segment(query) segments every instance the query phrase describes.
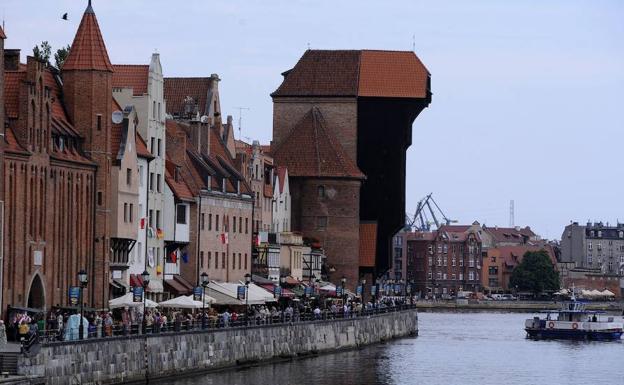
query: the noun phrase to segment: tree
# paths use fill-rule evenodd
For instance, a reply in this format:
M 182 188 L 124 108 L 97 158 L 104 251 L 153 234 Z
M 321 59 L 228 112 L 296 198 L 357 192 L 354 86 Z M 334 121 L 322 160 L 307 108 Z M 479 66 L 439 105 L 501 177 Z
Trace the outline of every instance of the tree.
M 69 54 L 71 47 L 70 45 L 66 45 L 68 46 L 58 49 L 54 56 L 55 60 L 56 67 L 60 70 L 61 70 L 64 63 Z
M 49 63 L 49 62 L 51 55 L 51 47 L 48 41 L 43 41 L 39 46 L 35 46 L 33 49 L 33 56 L 40 61 L 47 63 Z
M 559 274 L 555 270 L 548 254 L 544 249 L 539 251 L 529 251 L 524 254 L 522 262 L 514 269 L 510 278 L 510 286 L 515 287 L 522 291 L 529 291 L 535 294 L 548 290 L 556 291 L 560 288 Z

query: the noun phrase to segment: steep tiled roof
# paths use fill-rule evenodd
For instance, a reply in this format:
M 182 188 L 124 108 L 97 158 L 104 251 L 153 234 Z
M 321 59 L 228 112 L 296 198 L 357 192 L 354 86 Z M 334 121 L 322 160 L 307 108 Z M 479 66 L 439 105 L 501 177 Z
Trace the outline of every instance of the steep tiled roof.
M 284 192 L 285 179 L 286 177 L 287 168 L 282 166 L 279 166 L 276 168 L 279 186 L 279 192 L 280 194 Z
M 364 176 L 339 143 L 331 130 L 326 128 L 322 113 L 314 106 L 293 129 L 287 138 L 277 147 L 273 149 L 273 156 L 277 164 L 287 167 L 291 177 L 334 177 L 363 179 Z
M 272 96 L 350 96 L 375 97 L 418 98 L 427 98 L 429 91 L 429 72 L 415 54 L 409 51 L 347 50 L 307 50 L 297 63 L 294 68 L 284 73 L 285 79 Z
M 357 96 L 358 72 L 360 57 L 360 51 L 356 50 L 307 50 L 299 60 L 294 68 L 286 72 L 284 80 L 272 96 Z
M 197 104 L 199 113 L 202 114 L 206 111 L 206 102 L 211 80 L 209 77 L 192 77 L 188 78 L 164 78 L 164 97 L 167 102 L 167 112 L 173 115 L 184 113 L 184 100 L 189 95 Z
M 6 36 L 1 26 L 0 27 L 0 39 L 6 39 Z
M 133 88 L 133 95 L 140 96 L 147 93 L 149 70 L 149 65 L 114 65 L 113 83 L 113 87 L 124 88 Z
M 512 268 L 516 266 L 521 263 L 526 252 L 533 252 L 543 250 L 545 250 L 548 254 L 551 262 L 554 266 L 557 263 L 555 254 L 553 248 L 549 244 L 544 246 L 505 246 L 495 248 L 499 251 L 501 256 L 508 267 Z
M 183 179 L 184 178 L 180 178 L 176 181 L 175 176 L 174 178 L 176 165 L 171 160 L 166 160 L 166 170 L 165 179 L 167 183 L 176 197 L 181 200 L 192 201 L 194 197 L 190 189 Z
M 63 68 L 64 71 L 71 70 L 89 70 L 114 71 L 109 59 L 105 44 L 101 34 L 100 29 L 95 14 L 89 4 L 85 11 L 71 47 L 69 55 L 64 63 Z
M 361 222 L 359 228 L 359 238 L 360 242 L 359 247 L 359 265 L 362 267 L 375 267 L 377 234 L 377 222 Z
M 148 149 L 146 144 L 142 137 L 137 133 L 136 138 L 136 146 L 137 156 L 144 158 L 151 159 L 155 158 L 154 157 Z
M 381 97 L 414 98 L 426 98 L 428 94 L 428 84 L 429 72 L 415 54 L 410 51 L 375 51 L 363 50 L 361 56 L 358 92 L 358 96 Z
M 12 152 L 28 154 L 28 153 L 20 144 L 17 140 L 14 133 L 10 127 L 9 127 L 5 130 L 6 136 L 6 142 L 7 144 L 5 148 L 5 151 L 10 152 Z
M 26 78 L 26 71 L 5 71 L 4 87 L 5 105 L 5 113 L 7 118 L 17 119 L 19 115 L 19 90 L 21 82 Z

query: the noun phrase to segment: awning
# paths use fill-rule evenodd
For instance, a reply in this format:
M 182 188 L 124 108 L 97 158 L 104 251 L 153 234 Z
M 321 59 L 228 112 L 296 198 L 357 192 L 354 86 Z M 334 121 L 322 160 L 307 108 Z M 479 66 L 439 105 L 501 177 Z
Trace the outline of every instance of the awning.
M 290 298 L 294 298 L 295 294 L 290 290 L 286 288 L 282 288 L 281 295 L 281 297 Z M 266 290 L 271 294 L 273 294 L 275 285 L 273 284 L 260 284 L 257 286 L 259 286 Z
M 184 283 L 183 281 L 179 280 L 177 276 L 174 276 L 173 279 L 169 279 L 164 281 L 165 285 L 173 292 L 177 294 L 178 295 L 185 295 L 191 293 L 193 288 L 191 287 L 187 287 Z
M 212 289 L 208 288 L 206 290 L 206 295 L 214 298 L 214 305 L 245 305 L 245 302 L 232 297 L 228 295 Z
M 151 279 L 149 282 L 147 289 L 148 292 L 156 293 L 160 293 L 164 292 L 163 281 L 159 279 Z
M 127 291 L 129 288 L 123 281 L 116 279 L 112 279 L 114 280 L 110 281 L 110 285 L 118 289 Z
M 286 283 L 290 285 L 297 285 L 301 283 L 300 281 L 296 279 L 291 276 L 287 276 L 289 277 L 286 277 Z

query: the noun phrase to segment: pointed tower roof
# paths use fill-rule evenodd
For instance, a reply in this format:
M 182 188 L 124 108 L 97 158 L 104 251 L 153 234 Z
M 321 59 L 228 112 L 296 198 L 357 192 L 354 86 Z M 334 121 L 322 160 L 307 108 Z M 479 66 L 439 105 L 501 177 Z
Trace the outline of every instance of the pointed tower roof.
M 96 17 L 91 5 L 91 1 L 89 1 L 88 6 L 85 11 L 71 47 L 69 55 L 64 63 L 63 68 L 64 71 L 71 70 L 87 70 L 114 71 L 110 61 L 108 55 L 99 27 Z
M 361 179 L 365 177 L 334 136 L 333 132 L 325 127 L 325 123 L 321 111 L 314 106 L 293 129 L 287 138 L 274 150 L 273 154 L 276 164 L 287 167 L 290 177 L 348 178 Z

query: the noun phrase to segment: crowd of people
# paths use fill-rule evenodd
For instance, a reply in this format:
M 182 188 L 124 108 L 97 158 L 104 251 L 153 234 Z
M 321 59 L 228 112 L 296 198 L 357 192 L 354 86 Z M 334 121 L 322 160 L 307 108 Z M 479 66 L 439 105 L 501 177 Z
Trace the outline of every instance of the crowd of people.
M 203 310 L 185 309 L 146 309 L 144 318 L 142 306 L 127 307 L 110 311 L 95 311 L 85 312 L 82 318 L 78 311 L 57 309 L 48 313 L 46 318 L 43 314 L 29 315 L 25 312 L 11 313 L 6 330 L 4 323 L 0 322 L 0 343 L 3 334 L 13 341 L 25 341 L 33 336 L 42 337 L 46 342 L 79 340 L 81 329 L 83 338 L 102 338 L 147 333 L 157 333 L 201 329 L 263 325 L 275 323 L 308 321 L 315 320 L 354 317 L 404 304 L 404 301 L 391 298 L 365 303 L 358 300 L 335 299 L 317 300 L 312 301 L 288 300 L 267 305 L 239 306 L 234 307 L 216 306 Z

